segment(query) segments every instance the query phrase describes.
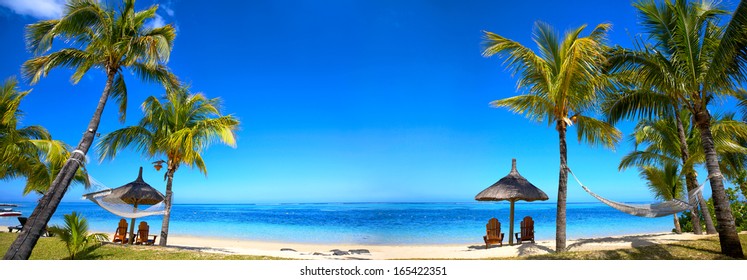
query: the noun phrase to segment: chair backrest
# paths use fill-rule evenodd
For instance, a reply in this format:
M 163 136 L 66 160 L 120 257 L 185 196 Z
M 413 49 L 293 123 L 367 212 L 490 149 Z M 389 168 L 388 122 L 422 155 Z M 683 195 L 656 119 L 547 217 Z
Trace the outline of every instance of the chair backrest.
M 530 216 L 525 216 L 527 217 L 524 217 L 521 223 L 521 232 L 522 240 L 534 239 L 534 222 Z
M 137 242 L 147 242 L 148 240 L 149 230 L 149 226 L 146 221 L 141 221 L 138 227 L 138 231 Z
M 116 230 L 112 239 L 112 242 L 116 242 L 120 241 L 124 243 L 127 238 L 126 233 L 127 235 L 127 228 L 128 224 L 126 220 L 125 219 L 121 219 L 118 224 L 118 226 Z
M 127 230 L 128 223 L 127 222 L 125 219 L 121 219 L 116 230 L 115 235 L 120 235 L 124 236 L 126 234 Z
M 21 226 L 21 227 L 25 226 L 26 221 L 27 223 L 28 218 L 26 217 L 19 217 L 17 218 Z
M 497 218 L 491 218 L 486 225 L 486 230 L 488 238 L 489 237 L 493 237 L 500 238 L 501 228 L 501 224 L 498 220 Z

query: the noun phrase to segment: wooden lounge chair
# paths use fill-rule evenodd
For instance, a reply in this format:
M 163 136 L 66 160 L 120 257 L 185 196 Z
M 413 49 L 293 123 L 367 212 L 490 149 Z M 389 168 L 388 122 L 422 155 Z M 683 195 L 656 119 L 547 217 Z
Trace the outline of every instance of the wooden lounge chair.
M 530 241 L 530 239 L 532 243 L 535 243 L 534 230 L 534 222 L 530 216 L 525 216 L 527 217 L 524 217 L 520 224 L 521 232 L 515 234 L 518 244 L 520 244 L 524 241 Z
M 502 242 L 504 238 L 504 233 L 501 233 L 501 223 L 495 218 L 491 218 L 486 225 L 486 231 L 487 235 L 483 237 L 486 245 L 487 250 L 491 244 L 498 244 L 502 247 Z
M 112 242 L 119 242 L 123 244 L 125 244 L 129 242 L 128 233 L 127 229 L 128 225 L 127 221 L 125 219 L 121 219 L 115 232 L 113 237 Z
M 148 224 L 144 221 L 143 221 L 139 224 L 138 228 L 138 232 L 137 237 L 135 240 L 135 244 L 138 245 L 152 245 L 156 242 L 157 235 L 149 235 L 149 228 Z M 149 238 L 152 237 L 152 239 Z
M 18 222 L 19 220 L 20 225 L 16 226 L 9 226 L 8 228 L 9 232 L 13 232 L 15 229 L 17 232 L 21 232 L 26 223 L 28 219 L 27 217 L 18 217 Z M 53 233 L 48 231 L 47 226 L 45 225 L 42 230 L 42 232 L 41 236 L 44 237 L 52 237 Z
M 20 232 L 24 226 L 27 221 L 27 217 L 19 217 L 17 218 L 20 224 L 21 225 L 15 226 L 9 226 L 8 228 L 9 232 L 13 232 L 13 230 L 17 230 L 15 231 Z

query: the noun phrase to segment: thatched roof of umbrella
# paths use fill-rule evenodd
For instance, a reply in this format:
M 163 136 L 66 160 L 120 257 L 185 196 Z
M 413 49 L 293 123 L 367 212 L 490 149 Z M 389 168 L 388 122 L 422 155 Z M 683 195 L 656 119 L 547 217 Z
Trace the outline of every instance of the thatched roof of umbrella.
M 516 159 L 512 159 L 512 168 L 509 174 L 476 195 L 475 199 L 479 201 L 499 201 L 503 200 L 512 201 L 522 200 L 527 201 L 544 200 L 548 200 L 547 194 L 532 184 L 518 173 L 516 166 Z
M 532 184 L 518 173 L 516 166 L 516 159 L 512 159 L 512 168 L 509 174 L 475 196 L 475 199 L 479 201 L 497 201 L 506 200 L 510 202 L 510 227 L 509 244 L 513 246 L 514 230 L 514 203 L 518 200 L 532 201 L 541 200 L 548 200 L 548 195 Z
M 113 200 L 121 200 L 128 204 L 137 205 L 153 205 L 165 200 L 164 195 L 154 188 L 152 187 L 143 180 L 142 175 L 143 168 L 140 167 L 138 176 L 136 180 L 117 188 L 111 190 L 111 192 L 104 200 L 112 199 Z M 117 201 L 109 201 L 113 203 Z

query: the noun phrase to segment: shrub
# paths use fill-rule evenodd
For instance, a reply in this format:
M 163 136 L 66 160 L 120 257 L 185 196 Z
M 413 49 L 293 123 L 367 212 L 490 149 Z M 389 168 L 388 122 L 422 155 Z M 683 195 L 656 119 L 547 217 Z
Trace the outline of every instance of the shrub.
M 726 192 L 737 229 L 737 231 L 743 231 L 747 230 L 747 201 L 739 201 L 739 196 L 736 189 L 727 187 Z M 679 217 L 680 224 L 683 232 L 693 232 L 693 226 L 691 222 L 691 215 L 690 211 L 682 213 Z M 712 219 L 715 224 L 714 226 L 718 226 L 715 214 L 715 211 L 712 198 L 709 198 L 706 203 Z M 701 215 L 701 226 L 705 232 L 705 221 Z
M 89 243 L 97 243 L 108 239 L 107 235 L 102 233 L 90 234 L 88 232 L 88 225 L 86 219 L 75 212 L 70 213 L 72 214 L 64 214 L 65 227 L 53 226 L 49 228 L 49 231 L 57 236 L 65 243 L 71 259 L 73 259 L 86 248 Z

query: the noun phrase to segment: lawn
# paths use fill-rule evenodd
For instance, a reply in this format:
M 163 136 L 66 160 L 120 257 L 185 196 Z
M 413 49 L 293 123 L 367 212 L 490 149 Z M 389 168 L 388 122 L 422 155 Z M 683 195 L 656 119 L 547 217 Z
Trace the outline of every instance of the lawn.
M 669 244 L 647 246 L 628 249 L 624 249 L 600 251 L 589 251 L 567 252 L 556 254 L 548 254 L 509 258 L 502 259 L 525 260 L 735 260 L 720 253 L 720 247 L 717 236 L 712 236 L 704 239 L 691 241 L 686 241 Z M 747 234 L 743 233 L 740 236 L 743 252 L 747 252 Z
M 236 255 L 213 253 L 206 253 L 188 249 L 172 248 L 166 248 L 155 246 L 121 245 L 117 244 L 106 243 L 101 245 L 88 247 L 85 253 L 75 258 L 90 260 L 278 260 L 282 258 L 262 256 Z M 52 237 L 41 237 L 29 258 L 33 260 L 49 260 L 68 259 L 69 256 L 64 244 L 58 238 Z M 18 234 L 3 232 L 0 235 L 0 252 L 5 253 Z

